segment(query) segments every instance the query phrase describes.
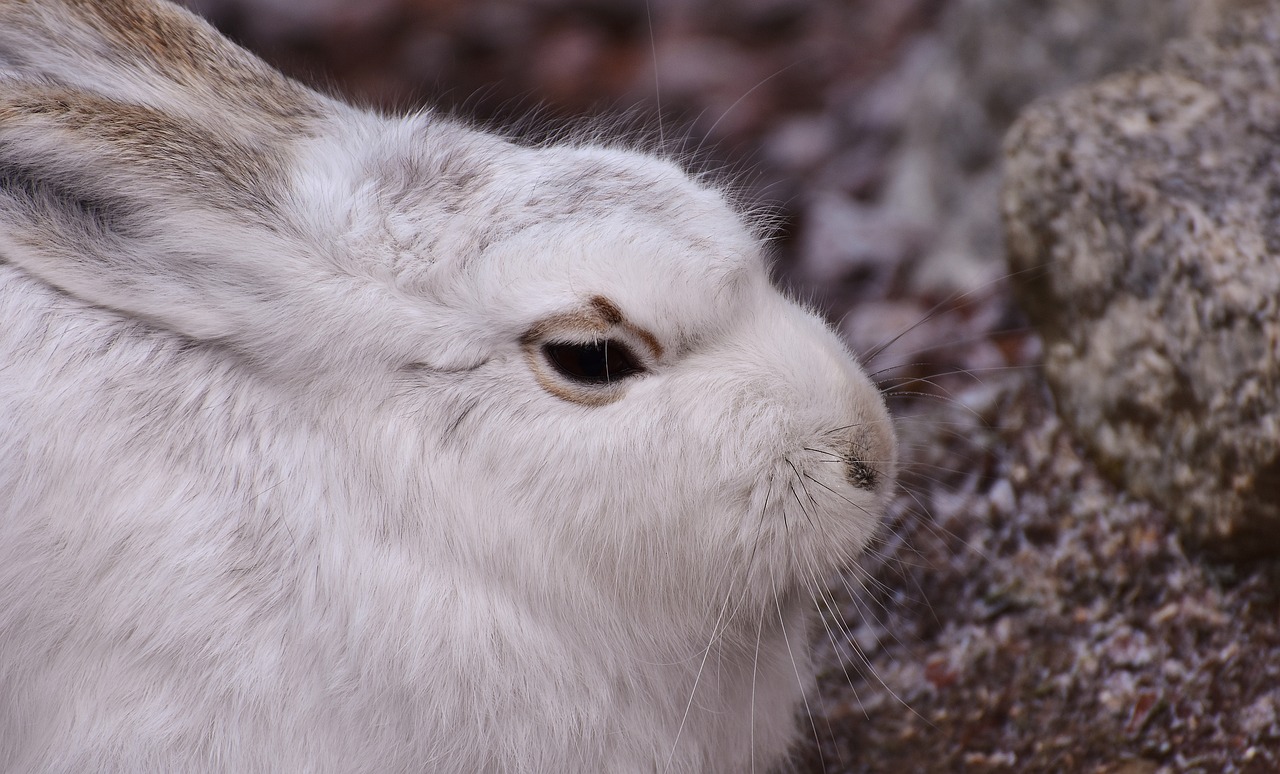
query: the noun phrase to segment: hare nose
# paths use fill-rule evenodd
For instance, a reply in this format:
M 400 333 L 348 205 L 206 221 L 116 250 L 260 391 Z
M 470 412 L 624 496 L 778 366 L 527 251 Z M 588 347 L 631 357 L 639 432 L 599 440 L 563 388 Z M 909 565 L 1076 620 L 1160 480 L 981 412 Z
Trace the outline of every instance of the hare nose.
M 846 479 L 856 488 L 872 491 L 878 490 L 881 480 L 881 476 L 869 462 L 856 455 L 860 451 L 855 443 L 853 453 L 844 459 Z
M 892 479 L 895 466 L 896 451 L 892 436 L 888 434 L 886 426 L 881 423 L 871 423 L 855 429 L 848 443 L 843 460 L 846 478 L 854 487 L 871 492 L 876 492 Z

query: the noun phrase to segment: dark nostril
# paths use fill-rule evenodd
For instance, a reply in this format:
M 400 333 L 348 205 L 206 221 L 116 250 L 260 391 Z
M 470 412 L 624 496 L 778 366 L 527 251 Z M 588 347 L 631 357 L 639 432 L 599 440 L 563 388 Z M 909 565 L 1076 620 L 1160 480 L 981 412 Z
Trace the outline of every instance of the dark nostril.
M 872 466 L 861 460 L 851 456 L 845 459 L 846 475 L 851 484 L 858 488 L 873 491 L 879 486 L 879 474 Z

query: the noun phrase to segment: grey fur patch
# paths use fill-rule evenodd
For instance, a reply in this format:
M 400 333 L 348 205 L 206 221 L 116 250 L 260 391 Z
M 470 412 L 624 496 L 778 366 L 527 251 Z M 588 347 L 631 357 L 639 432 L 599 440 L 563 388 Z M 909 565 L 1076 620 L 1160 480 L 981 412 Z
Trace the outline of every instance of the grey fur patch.
M 57 87 L 35 87 L 23 85 L 0 95 L 0 162 L 22 160 L 25 176 L 34 179 L 45 175 L 65 188 L 72 173 L 64 159 L 71 153 L 90 163 L 78 168 L 77 196 L 95 198 L 94 189 L 120 191 L 137 185 L 137 167 L 147 171 L 147 187 L 160 186 L 193 199 L 194 204 L 251 215 L 259 222 L 268 224 L 276 213 L 275 201 L 283 187 L 285 160 L 274 153 L 242 139 L 222 135 L 148 108 Z M 41 165 L 39 148 L 51 132 L 66 136 L 62 162 Z
M 116 234 L 126 238 L 135 236 L 127 203 L 122 199 L 75 189 L 67 182 L 55 182 L 43 176 L 37 171 L 14 160 L 10 150 L 0 143 L 0 195 L 23 204 L 34 220 L 54 221 L 62 228 L 74 227 L 96 238 Z

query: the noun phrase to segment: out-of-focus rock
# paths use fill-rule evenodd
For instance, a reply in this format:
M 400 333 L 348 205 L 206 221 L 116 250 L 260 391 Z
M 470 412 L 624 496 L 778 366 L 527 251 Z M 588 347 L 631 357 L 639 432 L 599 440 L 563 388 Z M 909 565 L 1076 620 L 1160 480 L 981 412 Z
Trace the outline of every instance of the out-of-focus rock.
M 913 58 L 868 97 L 850 105 L 851 114 L 878 114 L 886 97 L 911 96 L 901 110 L 904 132 L 892 158 L 881 202 L 892 218 L 933 230 L 933 245 L 921 255 L 923 270 L 914 278 L 915 289 L 940 295 L 981 286 L 1004 272 L 998 213 L 999 143 L 1007 127 L 1030 101 L 1155 58 L 1164 42 L 1185 32 L 1201 0 L 952 0 L 945 9 L 937 39 L 920 42 Z
M 1232 556 L 1280 552 L 1280 144 L 1280 1 L 1234 2 L 1209 34 L 1171 44 L 1155 69 L 1122 74 L 1038 107 L 1024 115 L 1007 139 L 1007 180 L 1003 198 L 1010 258 L 1027 308 L 1046 340 L 1046 371 L 1063 415 L 1106 472 L 1133 492 L 1172 512 L 1189 542 Z

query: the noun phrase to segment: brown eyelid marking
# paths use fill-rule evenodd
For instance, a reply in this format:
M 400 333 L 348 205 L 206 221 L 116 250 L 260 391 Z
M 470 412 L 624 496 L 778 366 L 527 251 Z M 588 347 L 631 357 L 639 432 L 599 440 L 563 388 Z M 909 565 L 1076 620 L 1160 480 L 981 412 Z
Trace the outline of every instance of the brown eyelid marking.
M 536 322 L 522 335 L 520 341 L 527 361 L 541 386 L 556 396 L 584 405 L 597 406 L 614 402 L 625 394 L 622 384 L 589 388 L 571 387 L 548 373 L 540 352 L 541 344 L 564 332 L 592 333 L 606 336 L 610 330 L 620 328 L 643 343 L 655 359 L 661 358 L 665 350 L 656 337 L 649 331 L 628 321 L 617 305 L 605 297 L 597 295 L 590 298 L 586 307 L 582 310 L 553 315 Z
M 647 330 L 629 322 L 619 308 L 606 297 L 595 295 L 588 300 L 590 304 L 608 325 L 620 327 L 643 341 L 657 360 L 663 356 L 664 348 L 655 336 Z
M 554 315 L 535 322 L 521 337 L 521 343 L 525 345 L 547 339 L 559 330 L 572 329 L 605 335 L 612 327 L 620 328 L 643 342 L 655 359 L 660 359 L 666 351 L 655 335 L 646 329 L 631 323 L 613 302 L 602 296 L 593 296 L 588 300 L 589 308 L 585 310 Z
M 535 322 L 521 337 L 521 344 L 527 347 L 548 339 L 555 333 L 567 329 L 571 330 L 586 331 L 603 334 L 607 332 L 608 326 L 604 324 L 592 314 L 573 312 L 554 315 Z
M 625 318 L 621 311 L 608 298 L 597 295 L 589 298 L 589 303 L 599 314 L 604 321 L 610 325 L 619 325 L 623 323 Z

